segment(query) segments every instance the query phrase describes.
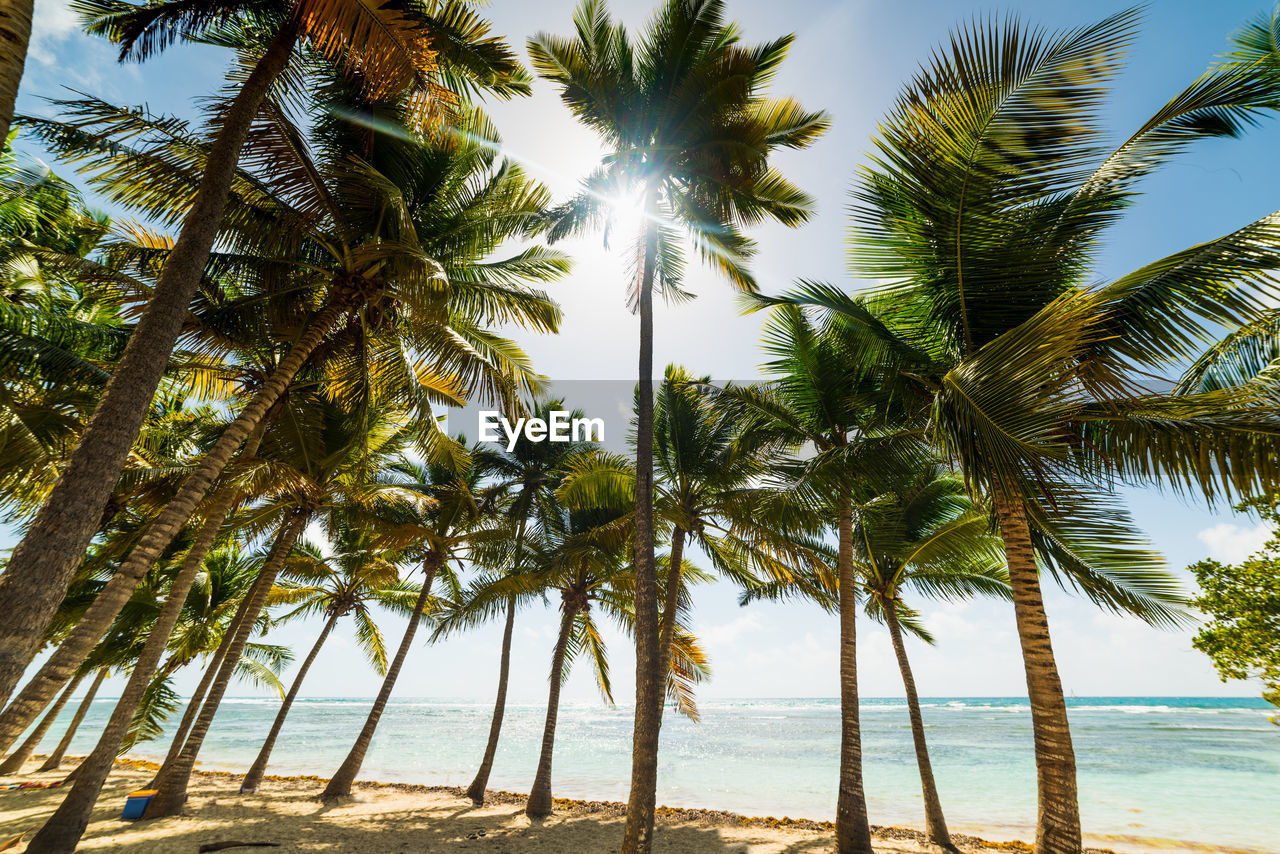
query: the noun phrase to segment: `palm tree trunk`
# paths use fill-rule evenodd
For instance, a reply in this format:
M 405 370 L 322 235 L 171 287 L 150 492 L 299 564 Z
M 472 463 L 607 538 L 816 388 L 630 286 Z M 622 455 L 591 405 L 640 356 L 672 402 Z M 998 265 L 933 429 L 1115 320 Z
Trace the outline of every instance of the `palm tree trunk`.
M 921 780 L 925 815 L 926 834 L 933 843 L 949 851 L 957 851 L 950 839 L 931 766 L 917 690 L 903 640 L 896 610 L 896 603 L 890 598 L 884 602 L 886 620 L 904 684 L 918 768 Z
M 1075 760 L 1064 695 L 1053 652 L 1025 507 L 1020 500 L 1010 500 L 997 489 L 993 500 L 1005 550 L 1032 716 L 1035 748 L 1039 805 L 1035 848 L 1036 854 L 1078 854 L 1082 849 Z
M 560 630 L 554 650 L 551 665 L 549 695 L 540 756 L 534 781 L 526 806 L 526 814 L 531 817 L 544 817 L 550 815 L 553 809 L 551 779 L 555 734 L 558 716 L 558 708 L 567 646 L 572 632 L 573 624 L 579 609 L 566 597 Z
M 252 123 L 273 81 L 285 67 L 297 39 L 297 28 L 289 24 L 276 36 L 229 106 L 210 149 L 197 194 L 142 317 L 132 333 L 124 353 L 60 477 L 21 542 L 14 549 L 0 581 L 0 612 L 7 616 L 0 626 L 0 703 L 6 702 L 37 650 L 91 538 L 140 429 L 175 342 L 222 221 L 238 158 Z M 185 524 L 189 509 L 175 524 Z M 241 444 L 243 432 L 231 447 Z
M 171 744 L 159 769 L 145 788 L 156 789 L 159 781 L 170 772 L 181 753 L 187 738 L 210 687 L 220 669 L 227 652 L 243 620 L 249 605 L 250 596 L 246 595 L 241 600 L 235 614 L 187 705 L 182 718 L 171 740 Z
M 66 731 L 54 751 L 36 771 L 41 772 L 58 770 L 67 752 L 78 729 L 91 707 L 96 694 L 109 672 L 107 667 L 100 667 L 87 692 L 78 707 Z
M 839 503 L 839 567 L 841 733 L 841 745 L 836 826 L 837 854 L 873 854 L 863 781 L 859 699 L 856 650 L 856 617 L 858 601 L 853 555 L 853 524 L 852 503 L 846 488 L 842 487 Z
M 13 720 L 8 709 L 0 723 L 0 751 L 5 749 L 15 727 L 25 728 L 38 712 L 30 709 L 48 702 L 52 694 L 48 682 L 79 667 L 110 626 L 148 572 L 188 521 L 216 478 L 221 475 L 241 442 L 245 442 L 242 459 L 255 455 L 270 411 L 344 309 L 333 305 L 318 315 L 238 416 L 223 432 L 179 491 L 147 529 L 145 534 L 95 599 L 69 635 L 12 704 Z M 239 491 L 229 489 L 216 501 L 187 558 L 201 562 L 216 538 L 225 516 L 239 498 Z
M 235 669 L 278 575 L 290 551 L 305 527 L 311 515 L 301 508 L 296 508 L 275 542 L 264 565 L 247 598 L 248 603 L 205 700 L 182 750 L 167 774 L 160 775 L 157 784 L 158 793 L 148 806 L 144 816 L 150 818 L 179 814 L 185 804 L 190 776 L 209 728 L 234 674 Z
M 77 672 L 26 740 L 0 766 L 0 777 L 18 774 L 67 704 L 83 677 L 83 672 Z
M 324 799 L 350 796 L 352 786 L 370 746 L 376 729 L 412 643 L 415 634 L 427 605 L 437 566 L 434 559 L 426 563 L 423 587 L 398 649 L 364 725 L 351 750 L 322 793 L 320 797 Z
M 515 597 L 509 597 L 501 651 L 498 688 L 488 741 L 482 762 L 475 777 L 467 791 L 467 795 L 477 806 L 483 806 L 488 782 L 495 759 L 505 712 L 505 705 L 508 686 L 511 652 L 516 606 Z
M 651 850 L 656 799 L 657 769 L 663 685 L 659 675 L 659 624 L 653 526 L 653 465 L 652 452 L 653 430 L 653 284 L 655 273 L 657 242 L 656 228 L 651 219 L 646 226 L 645 245 L 638 305 L 640 320 L 637 409 L 635 548 L 635 598 L 636 690 L 632 767 L 622 854 L 648 854 Z M 653 208 L 652 200 L 647 200 L 646 210 Z
M 23 73 L 31 31 L 33 12 L 33 0 L 0 0 L 0 143 L 7 139 L 15 109 L 16 100 Z
M 326 621 L 320 634 L 301 666 L 281 706 L 265 741 L 258 755 L 242 782 L 240 789 L 241 794 L 256 792 L 262 781 L 272 751 L 285 720 L 309 670 L 336 624 L 340 614 L 335 611 Z
M 677 526 L 673 531 L 669 559 L 669 568 L 661 617 L 658 678 L 665 683 L 670 667 L 677 613 L 681 588 L 681 573 L 683 550 L 687 532 Z M 660 718 L 665 704 L 661 701 L 666 694 L 660 694 L 658 712 Z

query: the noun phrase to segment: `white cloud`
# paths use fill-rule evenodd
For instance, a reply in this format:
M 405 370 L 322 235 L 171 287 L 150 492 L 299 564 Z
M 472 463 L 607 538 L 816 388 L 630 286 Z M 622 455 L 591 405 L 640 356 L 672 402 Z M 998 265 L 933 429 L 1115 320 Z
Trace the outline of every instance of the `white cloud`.
M 1250 528 L 1230 523 L 1221 523 L 1202 530 L 1198 534 L 1198 539 L 1208 547 L 1210 556 L 1215 559 L 1227 563 L 1236 563 L 1244 560 L 1261 549 L 1274 531 L 1274 526 L 1262 522 Z
M 54 43 L 60 42 L 79 30 L 79 18 L 66 0 L 35 0 L 32 31 L 29 49 L 29 56 L 45 64 L 55 63 Z
M 745 634 L 758 632 L 761 627 L 761 623 L 758 614 L 754 612 L 747 612 L 726 623 L 699 628 L 696 632 L 697 636 L 709 647 L 732 644 Z

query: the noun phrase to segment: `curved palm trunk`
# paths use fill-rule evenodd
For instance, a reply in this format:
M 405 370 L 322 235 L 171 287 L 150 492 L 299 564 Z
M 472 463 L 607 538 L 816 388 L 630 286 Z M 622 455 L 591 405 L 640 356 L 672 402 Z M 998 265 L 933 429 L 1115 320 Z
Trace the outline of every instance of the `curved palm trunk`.
M 155 789 L 160 779 L 169 773 L 180 755 L 190 731 L 213 681 L 220 670 L 228 649 L 242 622 L 251 598 L 247 595 L 242 598 L 234 616 L 186 707 L 182 718 L 173 736 L 164 760 L 154 776 L 145 788 Z
M 108 668 L 102 667 L 98 669 L 94 680 L 79 705 L 66 731 L 54 751 L 36 771 L 40 772 L 58 770 L 80 726 L 91 707 L 97 692 L 108 674 Z
M 364 725 L 351 750 L 322 793 L 321 798 L 345 797 L 350 795 L 352 785 L 370 746 L 378 724 L 407 655 L 429 599 L 437 564 L 432 562 L 427 564 L 423 587 L 398 649 Z
M 957 851 L 950 839 L 931 766 L 917 690 L 903 640 L 895 604 L 891 598 L 884 603 L 886 620 L 903 681 L 907 700 L 915 752 L 921 781 L 925 814 L 926 834 L 933 843 L 950 851 Z
M 141 319 L 132 332 L 125 351 L 59 479 L 0 576 L 0 612 L 7 616 L 0 626 L 0 702 L 7 701 L 22 673 L 29 665 L 87 547 L 142 424 L 173 347 L 223 219 L 226 204 L 239 155 L 253 121 L 271 85 L 287 63 L 297 39 L 297 28 L 288 25 L 275 37 L 230 104 L 209 151 L 197 194 Z M 184 524 L 188 511 L 175 524 Z
M 248 603 L 214 680 L 182 750 L 168 772 L 160 775 L 157 784 L 158 793 L 146 810 L 144 817 L 153 818 L 179 814 L 185 804 L 190 776 L 209 728 L 232 678 L 259 614 L 290 551 L 305 527 L 310 515 L 299 507 L 277 538 L 265 563 L 247 598 Z
M 837 854 L 873 854 L 863 781 L 856 648 L 857 581 L 855 577 L 852 540 L 853 524 L 851 500 L 846 490 L 839 499 L 839 567 L 841 738 L 841 745 L 836 826 Z
M 1082 848 L 1075 761 L 1064 695 L 1053 652 L 1025 507 L 1021 502 L 1008 500 L 997 489 L 993 500 L 1005 549 L 1032 716 L 1035 748 L 1039 805 L 1035 848 L 1036 854 L 1079 854 Z
M 139 584 L 192 515 L 214 481 L 223 471 L 242 441 L 241 459 L 255 455 L 268 419 L 267 414 L 310 353 L 323 337 L 323 332 L 304 337 L 275 370 L 240 416 L 228 426 L 177 494 L 149 526 L 145 534 L 97 596 L 70 633 L 0 717 L 0 750 L 5 750 L 54 695 L 53 685 L 80 667 L 134 593 Z M 198 570 L 232 507 L 240 497 L 239 491 L 228 486 L 213 502 L 179 573 Z
M 29 759 L 56 719 L 61 713 L 82 680 L 84 673 L 76 673 L 72 679 L 29 736 L 0 766 L 0 776 L 7 776 L 19 773 L 25 763 Z
M 31 32 L 34 0 L 0 0 L 0 141 L 7 139 L 15 109 L 16 100 L 22 77 Z
M 488 741 L 482 762 L 467 792 L 467 796 L 478 806 L 483 806 L 488 782 L 495 759 L 504 717 L 509 676 L 511 649 L 516 608 L 515 598 L 511 597 L 508 601 L 506 618 L 502 643 L 498 688 Z
M 526 815 L 533 817 L 544 817 L 551 814 L 553 807 L 551 779 L 555 734 L 557 724 L 559 699 L 563 677 L 564 662 L 573 624 L 579 609 L 566 601 L 560 629 L 551 664 L 549 696 L 540 756 L 534 781 L 526 806 Z
M 648 854 L 651 850 L 656 799 L 657 769 L 663 683 L 659 668 L 659 624 L 653 526 L 653 465 L 652 452 L 653 430 L 653 305 L 652 294 L 656 260 L 657 234 L 651 220 L 647 225 L 638 304 L 640 320 L 636 462 L 635 567 L 636 704 L 633 737 L 632 769 L 622 854 Z
M 199 566 L 185 563 L 175 578 L 160 615 L 146 641 L 124 689 L 94 750 L 76 770 L 74 786 L 52 817 L 32 840 L 27 850 L 36 854 L 74 851 L 91 817 L 93 808 L 163 654 L 173 628 L 179 618 Z M 287 527 L 285 533 L 275 546 L 262 573 L 262 577 L 271 576 L 259 598 L 264 601 L 281 563 L 302 528 L 305 516 L 299 513 Z M 240 650 L 233 645 L 227 654 L 238 659 Z M 263 583 L 263 578 L 259 578 L 254 591 Z
M 659 644 L 659 676 L 664 682 L 670 669 L 675 626 L 681 588 L 681 566 L 686 532 L 677 526 L 673 531 L 670 551 L 669 568 L 662 611 Z M 661 718 L 665 704 L 663 700 L 664 694 L 659 694 L 658 714 Z
M 339 615 L 336 611 L 326 621 L 321 633 L 300 668 L 280 708 L 267 737 L 259 753 L 242 782 L 240 789 L 241 794 L 256 792 L 262 781 L 273 748 L 285 720 L 309 670 L 337 622 Z

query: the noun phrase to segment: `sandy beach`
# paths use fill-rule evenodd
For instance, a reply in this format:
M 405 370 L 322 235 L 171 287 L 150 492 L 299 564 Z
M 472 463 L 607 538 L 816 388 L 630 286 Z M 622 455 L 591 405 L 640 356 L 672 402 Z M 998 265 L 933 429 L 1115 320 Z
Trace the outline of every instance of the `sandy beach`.
M 324 781 L 317 777 L 269 777 L 259 795 L 238 795 L 238 776 L 222 772 L 196 772 L 186 814 L 142 823 L 118 818 L 127 793 L 148 783 L 154 764 L 125 760 L 111 776 L 79 849 L 86 852 L 125 851 L 140 854 L 193 854 L 204 851 L 347 852 L 354 854 L 390 854 L 446 851 L 503 854 L 561 854 L 565 852 L 617 852 L 622 837 L 624 805 L 616 802 L 557 800 L 553 817 L 533 822 L 523 814 L 523 795 L 492 791 L 485 807 L 477 809 L 458 788 L 365 782 L 357 785 L 357 795 L 343 804 L 322 804 L 315 799 Z M 802 819 L 744 816 L 715 810 L 660 808 L 655 851 L 686 854 L 817 854 L 833 851 L 831 823 Z M 26 846 L 2 847 L 21 835 L 29 836 L 55 807 L 62 793 L 57 789 L 0 790 L 0 849 L 20 853 Z M 898 853 L 939 851 L 923 841 L 916 829 L 875 827 L 876 851 Z M 960 849 L 973 854 L 1032 850 L 1021 841 L 994 842 L 955 834 Z M 1 780 L 0 784 L 55 781 L 60 774 L 32 774 Z M 1205 852 L 1218 849 L 1172 845 L 1161 851 Z M 1120 850 L 1152 850 L 1149 841 L 1139 848 L 1118 844 Z M 1090 848 L 1091 854 L 1114 854 L 1110 848 Z

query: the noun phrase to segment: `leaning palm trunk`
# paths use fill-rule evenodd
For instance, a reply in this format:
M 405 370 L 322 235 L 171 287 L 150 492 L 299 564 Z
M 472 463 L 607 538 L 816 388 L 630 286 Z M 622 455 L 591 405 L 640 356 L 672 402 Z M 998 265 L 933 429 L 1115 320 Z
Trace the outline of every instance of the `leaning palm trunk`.
M 482 762 L 473 781 L 467 791 L 467 795 L 477 806 L 483 806 L 488 782 L 495 759 L 504 717 L 510 666 L 511 649 L 516 608 L 516 600 L 512 596 L 508 601 L 500 659 L 500 667 L 498 688 L 488 741 Z
M 560 629 L 551 664 L 549 696 L 540 755 L 534 782 L 527 801 L 525 813 L 531 817 L 544 817 L 551 814 L 553 807 L 551 780 L 555 733 L 557 724 L 559 699 L 563 677 L 564 661 L 574 622 L 580 606 L 573 602 L 570 596 L 566 596 Z
M 128 681 L 94 750 L 76 770 L 74 787 L 54 814 L 33 839 L 27 850 L 36 854 L 73 851 L 88 824 L 95 804 L 167 645 L 171 633 L 178 620 L 200 565 L 185 563 L 174 580 L 161 612 L 145 643 Z M 260 594 L 263 601 L 286 554 L 301 530 L 306 515 L 298 514 L 288 526 L 282 540 L 278 541 L 262 573 L 271 577 Z M 240 650 L 233 646 L 229 652 L 238 659 Z M 263 584 L 263 578 L 259 578 L 254 591 Z
M 109 672 L 108 667 L 100 667 L 94 679 L 79 705 L 66 731 L 53 752 L 37 770 L 39 772 L 58 770 L 80 726 L 91 707 L 96 694 Z
M 321 798 L 349 797 L 352 785 L 370 746 L 376 729 L 412 643 L 415 634 L 428 602 L 437 566 L 434 559 L 427 562 L 423 587 L 394 658 L 387 672 L 381 687 L 364 725 L 350 752 L 322 793 Z
M 33 0 L 0 0 L 0 42 L 4 47 L 0 52 L 0 141 L 7 139 L 15 108 L 16 100 L 23 73 L 32 26 Z
M 327 619 L 319 636 L 300 668 L 281 706 L 265 741 L 260 751 L 241 784 L 240 794 L 256 792 L 261 783 L 274 746 L 286 718 L 313 663 L 337 622 L 340 615 L 336 610 Z
M 657 769 L 663 681 L 659 668 L 659 624 L 653 526 L 653 301 L 652 296 L 657 247 L 657 231 L 651 220 L 646 226 L 638 306 L 640 321 L 636 459 L 635 582 L 636 702 L 633 736 L 632 770 L 622 852 L 626 854 L 650 854 L 656 802 Z M 652 201 L 646 201 L 646 210 L 652 207 Z
M 847 491 L 843 487 L 839 503 L 839 578 L 841 745 L 836 826 L 837 854 L 873 854 L 863 781 L 856 648 L 857 581 L 854 572 L 852 503 Z
M 21 542 L 15 548 L 0 581 L 0 612 L 7 616 L 0 624 L 0 703 L 7 701 L 23 672 L 31 662 L 97 526 L 144 419 L 169 358 L 220 227 L 241 148 L 269 88 L 285 66 L 297 39 L 297 28 L 287 25 L 273 41 L 242 85 L 218 126 L 195 199 L 160 275 L 155 290 L 87 426 L 60 477 Z M 170 522 L 169 538 L 191 513 L 191 509 Z M 235 439 L 226 455 L 243 440 L 246 430 Z
M 1018 500 L 1011 500 L 996 489 L 993 500 L 1005 550 L 1032 715 L 1035 748 L 1039 805 L 1035 848 L 1036 854 L 1079 854 L 1082 848 L 1074 752 L 1063 691 L 1052 648 L 1025 506 Z
M 683 549 L 687 532 L 677 526 L 672 533 L 669 561 L 669 567 L 661 618 L 659 646 L 659 677 L 664 680 L 670 669 L 675 628 L 681 588 L 681 572 Z M 661 718 L 665 704 L 660 693 L 658 713 Z
M 49 684 L 80 666 L 131 597 L 139 584 L 190 518 L 216 479 L 221 475 L 241 442 L 245 443 L 242 459 L 255 454 L 270 411 L 343 310 L 333 305 L 318 315 L 238 416 L 221 435 L 173 499 L 165 507 L 77 623 L 75 628 L 0 718 L 0 750 L 5 750 L 54 694 Z M 225 517 L 241 495 L 229 487 L 214 503 L 196 541 L 188 551 L 187 563 L 200 563 L 213 544 Z
M 7 776 L 19 773 L 24 765 L 65 707 L 82 680 L 85 673 L 77 672 L 29 736 L 0 766 L 0 776 Z
M 250 597 L 246 595 L 241 599 L 236 613 L 221 640 L 198 685 L 188 702 L 182 718 L 174 733 L 164 760 L 154 776 L 145 788 L 155 789 L 160 779 L 169 773 L 181 754 L 187 738 L 211 685 L 220 669 L 229 648 L 249 606 Z
M 160 775 L 156 785 L 158 793 L 146 810 L 145 817 L 153 818 L 179 814 L 186 800 L 188 784 L 205 737 L 220 703 L 233 677 L 236 667 L 275 581 L 290 551 L 311 515 L 301 508 L 296 508 L 275 542 L 265 563 L 247 597 L 247 604 L 206 698 L 182 750 L 168 772 Z
M 956 850 L 950 839 L 933 774 L 927 746 L 920 705 L 914 678 L 907 655 L 896 610 L 896 603 L 890 599 L 885 604 L 885 617 L 904 684 L 917 762 L 921 781 L 925 815 L 926 834 L 931 842 L 950 851 Z

